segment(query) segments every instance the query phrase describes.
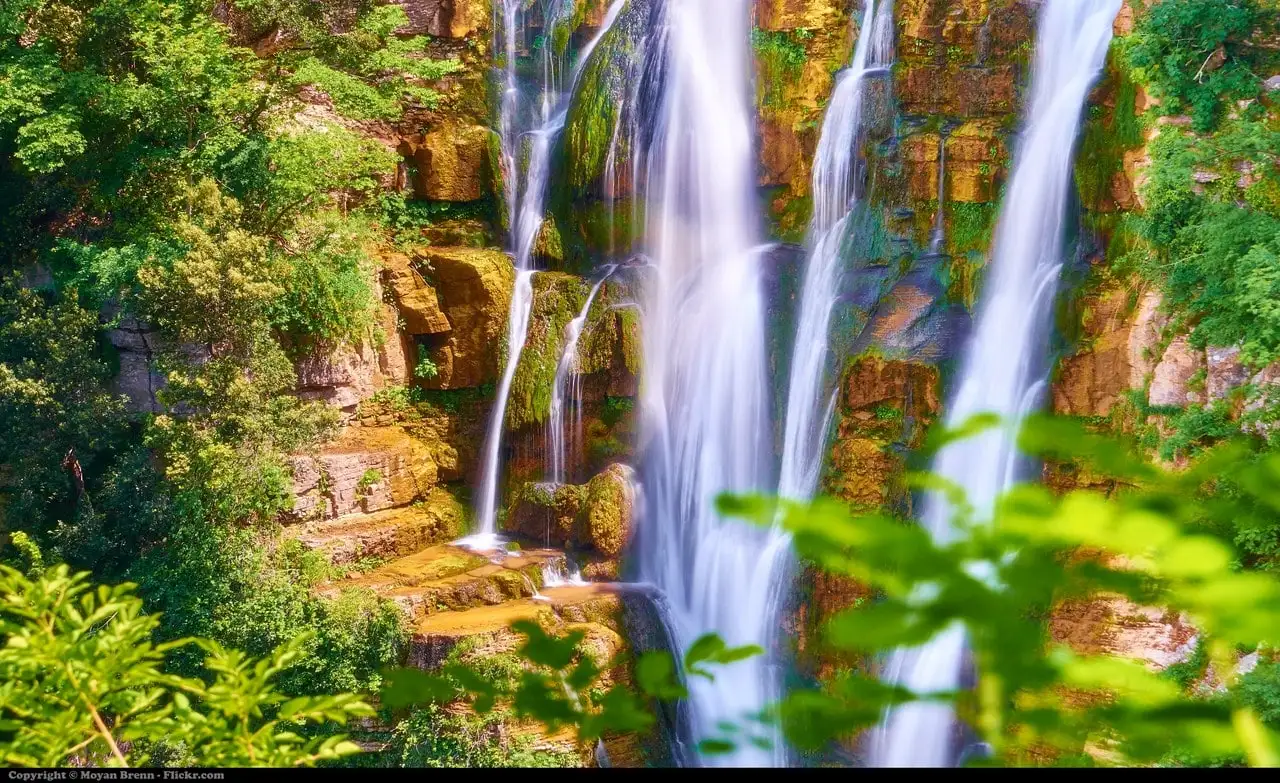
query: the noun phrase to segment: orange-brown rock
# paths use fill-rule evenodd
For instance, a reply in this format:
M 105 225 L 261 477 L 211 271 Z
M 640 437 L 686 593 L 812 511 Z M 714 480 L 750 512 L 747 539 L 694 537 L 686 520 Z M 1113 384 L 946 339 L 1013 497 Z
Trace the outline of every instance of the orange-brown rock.
M 293 458 L 295 506 L 294 515 L 303 519 L 327 519 L 354 513 L 368 513 L 407 504 L 424 497 L 436 486 L 439 476 L 437 456 L 442 444 L 425 442 L 410 436 L 400 426 L 380 427 L 347 427 L 335 442 L 326 446 L 318 455 L 300 455 Z
M 408 506 L 388 509 L 370 514 L 359 513 L 333 519 L 317 520 L 290 528 L 287 532 L 309 549 L 322 552 L 336 565 L 348 564 L 370 557 L 394 557 L 407 555 L 432 545 L 459 537 L 465 532 L 465 510 L 456 498 L 445 489 L 438 487 L 428 492 L 423 500 Z
M 758 122 L 760 137 L 760 160 L 758 184 L 762 186 L 788 185 L 807 178 L 807 166 L 806 151 L 802 144 L 791 119 L 763 115 Z
M 800 29 L 819 30 L 824 29 L 841 20 L 846 16 L 845 4 L 834 0 L 754 0 L 754 24 L 761 29 L 774 31 Z
M 400 35 L 428 35 L 440 38 L 462 39 L 487 31 L 492 14 L 489 0 L 396 0 L 396 4 L 404 9 L 409 20 L 408 24 L 396 31 Z
M 486 194 L 491 180 L 489 159 L 489 136 L 493 131 L 481 126 L 452 126 L 446 125 L 434 129 L 421 137 L 402 139 L 400 152 L 414 161 L 418 171 L 414 185 L 416 194 L 423 199 L 464 202 L 478 200 Z
M 377 343 L 367 339 L 360 340 L 356 345 L 340 344 L 322 352 L 316 351 L 305 356 L 296 363 L 297 380 L 297 396 L 303 399 L 322 401 L 351 413 L 357 404 L 388 385 L 405 385 L 409 380 L 406 342 L 396 331 L 396 315 L 393 309 L 385 305 L 379 305 L 379 319 L 384 339 Z
M 1092 416 L 1106 415 L 1128 390 L 1142 388 L 1156 364 L 1154 352 L 1158 347 L 1164 320 L 1159 310 L 1160 298 L 1158 294 L 1146 293 L 1135 298 L 1126 287 L 1117 286 L 1105 289 L 1090 297 L 1082 309 L 1081 324 L 1083 328 L 1084 347 L 1076 354 L 1061 361 L 1052 391 L 1055 411 L 1067 415 Z
M 969 118 L 1008 114 L 1015 109 L 1015 74 L 1012 66 L 1000 65 L 989 67 L 962 67 L 915 63 L 905 63 L 897 75 L 896 88 L 904 112 L 923 115 L 941 114 L 954 117 Z
M 427 616 L 415 626 L 409 656 L 411 665 L 426 669 L 438 668 L 463 640 L 467 640 L 467 656 L 479 658 L 514 651 L 522 638 L 510 629 L 510 624 L 518 620 L 536 620 L 549 631 L 564 633 L 578 628 L 587 633 L 586 645 L 601 655 L 603 663 L 623 646 L 620 621 L 621 602 L 615 590 L 607 585 L 590 585 L 582 587 L 549 588 L 541 594 L 542 601 L 530 598 L 510 600 L 491 606 L 481 606 L 465 610 L 437 612 Z
M 917 419 L 934 415 L 940 410 L 938 391 L 939 378 L 936 368 L 916 362 L 888 360 L 872 356 L 858 360 L 850 366 L 844 381 L 844 404 L 851 413 L 870 412 L 875 418 L 874 409 L 881 404 L 887 404 Z
M 1178 336 L 1169 344 L 1154 371 L 1149 389 L 1148 401 L 1151 406 L 1184 406 L 1190 403 L 1204 402 L 1201 390 L 1192 387 L 1192 379 L 1205 368 L 1205 357 L 1204 352 L 1191 346 L 1186 336 Z
M 427 283 L 409 255 L 391 252 L 383 255 L 384 280 L 394 297 L 406 333 L 412 335 L 428 335 L 448 332 L 452 327 L 440 304 L 439 297 L 434 287 Z
M 430 345 L 430 357 L 438 369 L 435 376 L 423 382 L 430 389 L 455 389 L 472 387 L 497 379 L 500 354 L 515 277 L 513 264 L 507 254 L 491 249 L 426 247 L 416 252 L 424 280 L 437 293 L 439 305 L 450 327 L 447 332 L 431 333 L 437 337 Z M 421 314 L 426 324 L 435 329 L 438 323 L 430 309 L 424 309 Z
M 1196 636 L 1195 629 L 1177 613 L 1162 609 L 1137 605 L 1120 596 L 1112 595 L 1062 603 L 1055 607 L 1050 622 L 1050 633 L 1053 640 L 1082 653 L 1115 655 L 1140 661 L 1153 670 L 1164 669 L 1188 656 Z

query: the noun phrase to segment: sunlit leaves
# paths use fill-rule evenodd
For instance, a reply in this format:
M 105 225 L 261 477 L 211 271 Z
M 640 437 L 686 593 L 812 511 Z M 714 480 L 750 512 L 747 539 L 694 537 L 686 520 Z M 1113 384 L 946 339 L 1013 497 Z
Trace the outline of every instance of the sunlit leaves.
M 911 485 L 957 507 L 950 536 L 941 544 L 912 523 L 877 514 L 853 515 L 832 501 L 818 500 L 809 507 L 752 497 L 721 500 L 720 509 L 764 525 L 782 524 L 792 533 L 796 551 L 825 570 L 857 580 L 876 592 L 879 600 L 841 611 L 826 624 L 825 641 L 834 648 L 876 656 L 963 628 L 979 683 L 972 693 L 916 694 L 857 675 L 844 676 L 820 690 L 792 692 L 780 708 L 789 741 L 801 748 L 814 748 L 877 723 L 887 707 L 920 698 L 948 701 L 994 751 L 987 763 L 1021 763 L 1046 751 L 1078 755 L 1089 745 L 1114 763 L 1151 762 L 1177 748 L 1203 756 L 1244 754 L 1256 765 L 1274 757 L 1275 737 L 1230 692 L 1216 703 L 1191 700 L 1181 687 L 1139 662 L 1055 647 L 1047 622 L 1065 601 L 1107 602 L 1121 599 L 1182 614 L 1211 642 L 1217 672 L 1235 666 L 1231 650 L 1273 643 L 1280 624 L 1280 584 L 1268 574 L 1237 571 L 1232 546 L 1212 531 L 1233 526 L 1241 510 L 1276 509 L 1278 468 L 1271 460 L 1242 461 L 1243 452 L 1231 444 L 1210 451 L 1180 472 L 1167 472 L 1147 462 L 1127 444 L 1090 433 L 1075 423 L 1035 417 L 1021 430 L 1020 445 L 1031 454 L 1074 463 L 1115 480 L 1122 490 L 1113 496 L 1079 489 L 1059 496 L 1032 484 L 1017 486 L 997 502 L 993 520 L 973 519 L 956 486 L 929 477 L 913 476 Z M 1230 503 L 1203 491 L 1228 478 L 1241 490 Z M 953 436 L 974 435 L 993 424 L 980 419 Z M 949 443 L 955 438 L 945 433 L 934 442 Z
M 146 764 L 157 741 L 188 749 L 192 765 L 229 766 L 307 766 L 360 751 L 342 736 L 304 736 L 296 730 L 303 724 L 344 723 L 373 713 L 371 708 L 353 694 L 286 698 L 273 683 L 283 671 L 299 661 L 305 635 L 282 645 L 267 658 L 256 660 L 207 640 L 185 640 L 156 646 L 150 639 L 158 624 L 155 616 L 143 614 L 132 585 L 91 588 L 85 574 L 72 575 L 65 566 L 55 566 L 36 580 L 0 566 L 0 634 L 7 642 L 0 649 L 0 707 L 0 759 L 11 765 L 62 766 L 90 754 L 105 765 Z M 193 643 L 203 649 L 208 680 L 180 678 L 165 672 L 166 653 Z
M 684 666 L 686 673 L 714 680 L 714 674 L 702 664 L 708 663 L 728 665 L 763 653 L 763 649 L 756 645 L 748 645 L 730 648 L 717 634 L 704 634 L 692 643 L 684 658 Z

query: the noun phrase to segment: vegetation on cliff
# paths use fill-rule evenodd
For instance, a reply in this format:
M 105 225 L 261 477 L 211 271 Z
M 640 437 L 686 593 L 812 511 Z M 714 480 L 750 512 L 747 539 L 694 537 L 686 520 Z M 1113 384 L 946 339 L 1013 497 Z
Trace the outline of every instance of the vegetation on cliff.
M 304 451 L 333 432 L 335 412 L 297 399 L 295 358 L 321 347 L 377 339 L 373 245 L 384 236 L 384 212 L 375 194 L 394 181 L 398 157 L 386 143 L 358 130 L 355 119 L 398 117 L 404 108 L 434 103 L 430 82 L 458 65 L 425 57 L 426 39 L 393 36 L 408 20 L 402 8 L 369 2 L 319 4 L 297 0 L 118 0 L 16 0 L 0 10 L 0 429 L 0 521 L 8 538 L 25 542 L 46 561 L 91 570 L 98 581 L 135 580 L 148 611 L 164 613 L 145 628 L 160 641 L 195 634 L 263 656 L 285 643 L 293 668 L 276 678 L 281 694 L 296 695 L 377 689 L 380 669 L 401 657 L 406 634 L 398 611 L 370 595 L 352 594 L 331 601 L 311 595 L 321 564 L 276 539 L 276 518 L 294 506 L 289 454 Z M 139 343 L 150 361 L 138 397 L 126 402 L 113 384 L 118 368 L 107 337 L 122 334 Z M 189 645 L 168 652 L 170 672 L 197 675 L 204 655 Z

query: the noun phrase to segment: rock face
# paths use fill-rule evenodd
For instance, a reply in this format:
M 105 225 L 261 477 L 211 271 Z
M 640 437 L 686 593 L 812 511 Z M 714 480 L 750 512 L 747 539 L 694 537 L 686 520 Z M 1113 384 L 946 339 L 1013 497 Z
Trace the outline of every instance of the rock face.
M 440 475 L 438 454 L 444 449 L 441 444 L 426 443 L 410 436 L 400 427 L 349 427 L 337 441 L 317 456 L 294 457 L 295 515 L 303 519 L 330 519 L 354 513 L 368 513 L 408 504 L 425 495 L 437 485 Z
M 400 153 L 414 162 L 418 174 L 413 184 L 416 195 L 420 198 L 445 201 L 468 202 L 480 199 L 487 193 L 492 174 L 489 153 L 491 131 L 487 127 L 473 126 L 443 126 L 417 138 L 402 139 Z
M 1224 400 L 1231 391 L 1249 381 L 1250 375 L 1247 369 L 1240 361 L 1240 348 L 1207 347 L 1206 352 L 1206 391 L 1209 401 Z
M 465 524 L 466 510 L 452 494 L 439 486 L 427 492 L 423 500 L 406 507 L 392 508 L 370 514 L 359 513 L 335 519 L 311 521 L 289 532 L 309 549 L 321 551 L 336 565 L 351 564 L 368 557 L 395 557 L 409 554 L 436 543 L 461 537 L 466 531 Z
M 156 399 L 156 392 L 165 384 L 164 376 L 155 370 L 152 365 L 157 347 L 157 335 L 144 324 L 131 317 L 126 317 L 107 334 L 111 344 L 116 349 L 119 362 L 119 371 L 113 382 L 113 391 L 126 397 L 126 409 L 131 413 L 155 413 L 162 409 Z
M 440 38 L 462 39 L 488 30 L 491 17 L 491 9 L 489 0 L 402 0 L 396 3 L 404 9 L 410 23 L 396 31 L 401 35 L 428 35 Z
M 1203 394 L 1192 386 L 1193 379 L 1205 370 L 1205 359 L 1204 352 L 1192 347 L 1185 336 L 1179 336 L 1172 341 L 1166 349 L 1159 363 L 1156 365 L 1149 390 L 1148 401 L 1151 406 L 1184 406 L 1190 403 L 1203 402 Z
M 902 469 L 902 458 L 895 446 L 913 445 L 940 410 L 937 370 L 929 365 L 868 356 L 852 362 L 845 374 L 841 404 L 837 417 L 837 433 L 824 483 L 828 491 L 856 508 L 877 508 L 892 500 L 894 475 Z
M 297 381 L 297 396 L 303 399 L 322 401 L 351 414 L 360 402 L 386 386 L 404 386 L 411 380 L 410 349 L 404 336 L 397 330 L 397 312 L 384 304 L 380 309 L 381 341 L 373 343 L 366 339 L 353 346 L 342 344 L 323 352 L 314 352 L 296 362 Z
M 421 248 L 413 257 L 396 253 L 385 255 L 386 283 L 395 299 L 405 333 L 420 346 L 436 367 L 436 375 L 422 379 L 425 387 L 435 389 L 456 389 L 472 387 L 497 379 L 500 343 L 505 335 L 507 315 L 514 283 L 514 268 L 509 258 L 499 251 L 479 248 L 437 248 Z M 416 364 L 417 356 L 410 356 L 411 362 Z

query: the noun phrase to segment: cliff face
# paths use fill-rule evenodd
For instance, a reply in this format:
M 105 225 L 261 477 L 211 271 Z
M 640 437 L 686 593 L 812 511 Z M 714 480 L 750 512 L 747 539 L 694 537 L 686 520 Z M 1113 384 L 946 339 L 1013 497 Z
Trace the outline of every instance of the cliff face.
M 506 417 L 504 530 L 538 550 L 494 568 L 444 544 L 470 528 L 469 499 L 495 388 L 507 359 L 507 316 L 515 275 L 501 238 L 509 231 L 496 129 L 497 97 L 491 83 L 494 11 L 488 0 L 402 0 L 410 23 L 400 34 L 432 36 L 429 55 L 462 63 L 436 86 L 442 98 L 391 123 L 347 123 L 399 155 L 399 170 L 387 187 L 414 207 L 378 250 L 379 329 L 359 344 L 319 349 L 297 362 L 297 394 L 339 408 L 346 424 L 337 440 L 294 460 L 295 508 L 287 533 L 343 565 L 374 558 L 378 566 L 355 581 L 397 601 L 415 626 L 414 661 L 435 667 L 468 637 L 467 655 L 510 653 L 509 619 L 535 616 L 558 628 L 585 628 L 604 659 L 628 646 L 623 599 L 605 589 L 576 587 L 542 604 L 532 599 L 568 550 L 594 580 L 617 579 L 630 537 L 634 505 L 628 461 L 635 445 L 634 402 L 642 359 L 633 290 L 624 279 L 609 279 L 588 311 L 571 377 L 580 389 L 580 427 L 569 445 L 566 484 L 546 487 L 546 426 L 566 328 L 584 309 L 601 259 L 621 260 L 641 209 L 635 202 L 624 96 L 636 74 L 633 41 L 651 13 L 651 0 L 631 0 L 589 63 L 568 114 L 536 253 L 546 271 L 535 276 L 531 326 Z M 902 473 L 918 465 L 924 431 L 942 414 L 950 376 L 981 288 L 997 210 L 1025 97 L 1036 10 L 1033 0 L 897 0 L 894 8 L 896 59 L 889 77 L 870 81 L 859 218 L 864 226 L 835 318 L 839 393 L 821 489 L 858 510 L 886 510 L 908 519 L 915 509 Z M 1162 136 L 1193 133 L 1186 117 L 1139 122 L 1151 102 L 1115 55 L 1091 98 L 1076 164 L 1078 207 L 1057 318 L 1051 409 L 1142 438 L 1155 453 L 1187 406 L 1222 405 L 1233 422 L 1259 400 L 1241 391 L 1280 384 L 1280 368 L 1246 363 L 1239 345 L 1204 345 L 1151 282 L 1126 261 L 1134 240 L 1125 218 L 1143 211 L 1152 148 Z M 813 158 L 836 73 L 849 63 L 862 5 L 858 0 L 755 0 L 757 186 L 772 238 L 784 246 L 774 257 L 775 366 L 785 366 L 788 325 L 803 264 Z M 1105 600 L 1061 607 L 1052 625 L 1056 639 L 1167 664 L 1183 654 L 1192 630 L 1155 609 L 1114 605 Z M 867 663 L 841 659 L 823 648 L 822 626 L 833 614 L 871 597 L 864 589 L 802 566 L 788 621 L 800 671 L 818 679 Z M 122 358 L 119 385 L 139 411 L 156 410 L 147 327 L 128 321 L 111 336 Z M 559 35 L 578 47 L 600 28 L 608 2 L 576 0 L 567 31 L 532 29 L 516 55 L 521 69 L 531 68 L 533 41 Z M 1255 182 L 1249 170 L 1196 171 L 1197 186 L 1236 188 L 1240 199 Z M 1048 465 L 1044 477 L 1056 489 L 1104 485 L 1070 466 Z M 1128 2 L 1116 22 L 1117 36 L 1130 35 L 1138 11 Z M 268 35 L 247 42 L 263 57 L 288 44 Z M 317 91 L 308 110 L 325 113 L 329 99 Z M 642 758 L 619 744 L 613 760 Z M 931 249 L 931 233 L 941 227 L 942 244 Z

